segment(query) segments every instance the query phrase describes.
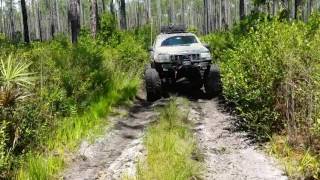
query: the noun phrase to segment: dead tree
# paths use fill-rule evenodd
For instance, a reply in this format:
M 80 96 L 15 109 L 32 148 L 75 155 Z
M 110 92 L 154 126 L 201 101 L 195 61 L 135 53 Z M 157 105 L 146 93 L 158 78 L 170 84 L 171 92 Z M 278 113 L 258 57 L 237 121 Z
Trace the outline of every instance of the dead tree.
M 128 29 L 127 28 L 126 13 L 126 4 L 125 0 L 120 0 L 120 28 L 124 30 Z
M 24 40 L 25 43 L 30 43 L 29 33 L 28 26 L 28 18 L 26 6 L 25 0 L 21 0 L 20 3 L 21 1 L 21 8 L 22 16 L 23 24 Z
M 239 5 L 240 19 L 241 20 L 243 20 L 245 17 L 245 0 L 240 0 Z
M 69 10 L 68 17 L 70 23 L 71 29 L 71 31 L 72 43 L 77 43 L 78 37 L 80 30 L 80 0 L 70 0 Z
M 97 34 L 99 21 L 98 14 L 97 0 L 91 0 L 91 32 L 93 37 L 95 38 Z

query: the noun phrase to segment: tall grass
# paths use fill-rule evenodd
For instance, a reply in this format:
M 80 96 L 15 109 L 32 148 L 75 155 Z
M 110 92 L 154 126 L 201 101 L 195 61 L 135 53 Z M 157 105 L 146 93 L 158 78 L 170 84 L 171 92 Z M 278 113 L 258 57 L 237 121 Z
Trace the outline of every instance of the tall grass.
M 312 153 L 311 149 L 296 149 L 291 146 L 287 137 L 278 135 L 274 135 L 267 146 L 267 151 L 278 159 L 288 175 L 293 179 L 319 179 L 320 165 L 320 155 L 313 152 Z
M 200 169 L 199 163 L 192 159 L 193 153 L 196 152 L 196 146 L 186 118 L 187 118 L 186 113 L 182 114 L 182 113 L 177 106 L 177 102 L 173 99 L 166 107 L 161 110 L 159 119 L 157 123 L 149 128 L 144 141 L 147 151 L 147 158 L 139 164 L 136 179 L 145 180 L 153 179 L 156 180 L 183 180 L 195 178 L 199 175 Z

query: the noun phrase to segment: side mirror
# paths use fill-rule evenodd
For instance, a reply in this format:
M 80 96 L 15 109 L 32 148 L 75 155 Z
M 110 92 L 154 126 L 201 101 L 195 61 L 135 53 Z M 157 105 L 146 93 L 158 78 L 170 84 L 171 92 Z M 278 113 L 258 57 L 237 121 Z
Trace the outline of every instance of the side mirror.
M 148 49 L 149 52 L 152 52 L 153 51 L 153 47 L 151 45 Z

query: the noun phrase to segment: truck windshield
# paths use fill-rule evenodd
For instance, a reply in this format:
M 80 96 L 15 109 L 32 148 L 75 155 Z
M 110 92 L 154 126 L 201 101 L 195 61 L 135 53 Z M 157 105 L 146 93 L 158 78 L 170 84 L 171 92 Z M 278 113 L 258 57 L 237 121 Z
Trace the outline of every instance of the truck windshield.
M 165 40 L 161 43 L 161 46 L 172 46 L 189 45 L 194 43 L 198 43 L 197 39 L 193 36 L 173 36 L 175 37 L 171 37 Z

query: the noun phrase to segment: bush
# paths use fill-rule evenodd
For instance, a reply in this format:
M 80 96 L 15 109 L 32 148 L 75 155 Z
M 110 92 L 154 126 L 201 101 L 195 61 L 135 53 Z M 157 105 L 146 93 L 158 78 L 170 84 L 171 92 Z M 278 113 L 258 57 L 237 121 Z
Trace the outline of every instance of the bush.
M 315 111 L 318 107 L 317 93 L 319 89 L 318 83 L 319 73 L 319 65 L 318 61 L 319 53 L 319 47 L 316 45 L 320 39 L 316 33 L 312 38 L 307 37 L 308 31 L 305 25 L 301 23 L 290 24 L 276 21 L 261 23 L 244 38 L 238 44 L 235 48 L 225 52 L 221 65 L 223 77 L 225 95 L 228 100 L 235 103 L 238 111 L 246 122 L 248 128 L 252 130 L 256 136 L 266 138 L 274 132 L 278 132 L 285 124 L 290 135 L 293 139 L 300 131 L 309 132 L 304 128 L 311 129 L 310 125 L 317 117 Z
M 249 131 L 252 136 L 257 140 L 266 141 L 275 133 L 287 135 L 288 143 L 292 148 L 309 156 L 313 154 L 313 159 L 320 159 L 316 156 L 320 149 L 320 121 L 320 101 L 319 97 L 320 87 L 320 49 L 319 45 L 320 41 L 320 27 L 319 14 L 314 14 L 307 24 L 299 21 L 287 22 L 283 19 L 273 18 L 261 15 L 253 15 L 248 17 L 232 30 L 228 32 L 209 35 L 203 38 L 213 47 L 212 53 L 214 57 L 219 60 L 224 88 L 224 95 L 227 100 L 231 104 L 235 105 L 236 111 L 241 118 L 237 124 Z M 298 169 L 302 174 L 306 174 L 305 167 L 314 167 L 309 169 L 307 174 L 312 174 L 313 177 L 319 178 L 319 170 L 314 165 L 319 163 L 304 162 L 303 168 Z M 300 158 L 302 163 L 305 158 Z
M 147 53 L 137 41 L 140 37 L 132 37 L 133 32 L 120 32 L 109 22 L 111 17 L 106 14 L 101 27 L 106 30 L 100 33 L 97 40 L 92 40 L 91 36 L 86 30 L 82 30 L 77 45 L 72 45 L 67 38 L 61 36 L 49 42 L 36 42 L 26 46 L 18 44 L 12 45 L 0 36 L 0 58 L 7 59 L 12 52 L 14 59 L 19 59 L 19 63 L 29 65 L 23 69 L 28 76 L 30 71 L 35 78 L 33 85 L 27 88 L 29 93 L 23 101 L 18 101 L 9 107 L 5 107 L 2 100 L 4 76 L 0 73 L 0 169 L 5 176 L 13 169 L 19 166 L 19 159 L 31 151 L 40 153 L 48 151 L 49 147 L 60 147 L 60 141 L 66 144 L 70 142 L 70 146 L 74 147 L 80 139 L 90 134 L 89 130 L 99 124 L 102 115 L 106 115 L 108 108 L 116 102 L 131 99 L 136 93 L 143 67 L 147 59 Z M 12 92 L 19 92 L 25 89 L 16 85 L 12 87 Z M 59 134 L 64 131 L 68 126 L 68 133 L 64 135 Z M 74 124 L 79 124 L 80 129 L 75 129 Z M 88 118 L 93 116 L 97 118 Z M 87 127 L 83 127 L 86 123 Z

